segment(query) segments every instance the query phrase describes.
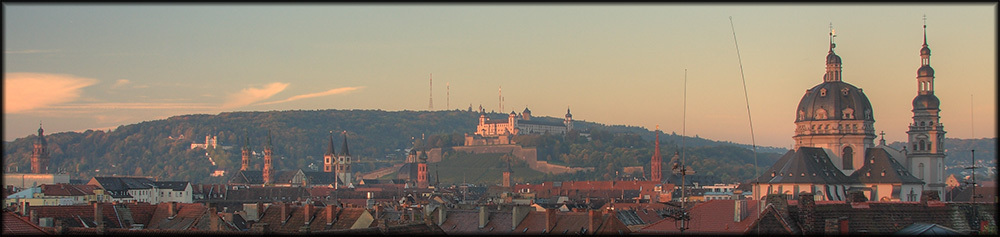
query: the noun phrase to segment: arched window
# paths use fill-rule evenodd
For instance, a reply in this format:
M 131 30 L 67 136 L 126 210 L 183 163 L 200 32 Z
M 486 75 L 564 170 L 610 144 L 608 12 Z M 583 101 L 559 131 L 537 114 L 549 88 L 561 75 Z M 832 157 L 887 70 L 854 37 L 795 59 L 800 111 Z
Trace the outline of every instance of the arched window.
M 925 122 L 923 121 L 921 121 L 920 126 L 926 126 Z
M 924 140 L 920 140 L 919 143 L 919 150 L 925 150 L 925 142 Z
M 918 166 L 918 176 L 920 179 L 924 179 L 925 177 L 924 175 L 925 165 L 922 163 L 921 162 Z
M 842 153 L 843 161 L 843 169 L 853 169 L 853 149 L 849 146 L 845 147 L 844 148 Z

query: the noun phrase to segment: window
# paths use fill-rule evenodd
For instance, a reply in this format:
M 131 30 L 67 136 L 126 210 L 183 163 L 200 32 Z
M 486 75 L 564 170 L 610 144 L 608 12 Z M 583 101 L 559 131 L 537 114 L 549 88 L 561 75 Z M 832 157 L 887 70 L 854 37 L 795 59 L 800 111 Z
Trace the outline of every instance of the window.
M 849 146 L 843 148 L 842 156 L 843 158 L 843 163 L 842 165 L 845 170 L 853 169 L 853 149 Z
M 924 140 L 920 140 L 919 143 L 919 150 L 925 150 L 925 142 Z
M 924 163 L 920 163 L 918 166 L 918 178 L 922 179 L 922 181 L 925 177 L 924 174 L 925 167 Z

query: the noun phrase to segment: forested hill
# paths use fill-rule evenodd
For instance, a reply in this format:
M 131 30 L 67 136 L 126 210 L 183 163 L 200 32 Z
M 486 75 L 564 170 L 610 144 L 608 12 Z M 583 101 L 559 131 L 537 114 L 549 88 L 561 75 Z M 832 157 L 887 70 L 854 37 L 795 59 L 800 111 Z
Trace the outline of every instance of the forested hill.
M 199 183 L 224 182 L 226 177 L 239 169 L 240 149 L 248 136 L 251 149 L 259 155 L 250 163 L 258 170 L 262 167 L 260 154 L 270 132 L 274 152 L 276 169 L 310 168 L 310 164 L 321 166 L 321 158 L 326 150 L 331 130 L 337 152 L 341 153 L 342 131 L 346 131 L 351 155 L 361 160 L 352 169 L 360 173 L 403 160 L 404 149 L 412 147 L 413 138 L 448 137 L 428 146 L 462 145 L 462 134 L 474 132 L 478 119 L 478 112 L 456 110 L 442 111 L 324 110 L 293 111 L 249 112 L 229 112 L 216 115 L 186 115 L 122 126 L 110 131 L 94 130 L 46 134 L 53 169 L 71 174 L 71 179 L 86 179 L 99 175 L 140 175 L 157 177 L 162 180 L 187 180 Z M 30 135 L 4 144 L 4 160 L 5 172 L 29 171 L 32 145 L 37 136 Z M 611 126 L 583 121 L 574 121 L 574 127 L 580 130 L 614 134 L 630 133 L 641 137 L 642 152 L 652 145 L 653 131 L 631 126 Z M 742 146 L 735 144 L 688 137 L 684 143 L 690 147 Z M 207 135 L 217 137 L 219 149 L 191 149 L 191 143 L 204 143 Z M 680 135 L 661 135 L 664 144 L 680 144 Z M 217 170 L 226 170 L 226 176 L 212 177 L 208 175 Z M 649 153 L 643 153 L 630 158 L 648 161 Z M 507 114 L 491 113 L 490 118 L 506 119 Z M 562 118 L 538 117 L 533 119 L 562 121 Z M 583 165 L 569 159 L 567 165 Z M 598 149 L 616 149 L 615 146 Z M 768 148 L 779 151 L 784 149 Z

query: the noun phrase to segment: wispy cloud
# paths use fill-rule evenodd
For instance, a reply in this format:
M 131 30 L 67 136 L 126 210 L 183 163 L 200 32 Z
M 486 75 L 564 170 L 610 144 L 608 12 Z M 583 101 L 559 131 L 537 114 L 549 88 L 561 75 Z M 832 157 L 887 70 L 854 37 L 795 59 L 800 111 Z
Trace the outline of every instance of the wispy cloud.
M 127 85 L 131 83 L 131 81 L 126 79 L 120 79 L 116 81 L 115 84 L 112 85 L 111 88 L 120 88 Z
M 283 100 L 275 101 L 260 103 L 257 105 L 265 105 L 283 103 L 303 99 L 309 98 L 326 96 L 346 93 L 364 88 L 363 86 L 359 87 L 347 87 L 337 88 L 329 90 L 322 92 L 306 94 L 294 96 Z
M 252 104 L 259 101 L 265 100 L 282 91 L 288 87 L 288 83 L 275 82 L 264 86 L 263 88 L 247 88 L 237 93 L 231 94 L 228 96 L 227 101 L 223 103 L 222 108 L 227 109 L 236 108 Z
M 133 109 L 190 109 L 194 110 L 205 109 L 213 109 L 218 107 L 215 105 L 196 103 L 88 103 L 86 104 L 70 104 L 50 106 L 49 108 L 56 109 L 64 109 L 99 110 L 103 109 L 108 110 Z
M 98 83 L 97 79 L 86 78 L 65 74 L 29 73 L 4 73 L 4 113 L 22 113 L 37 109 L 59 104 L 73 101 L 79 99 L 82 88 Z
M 59 50 L 44 50 L 31 49 L 27 50 L 8 50 L 3 52 L 6 54 L 26 54 L 45 53 L 50 53 L 59 52 Z

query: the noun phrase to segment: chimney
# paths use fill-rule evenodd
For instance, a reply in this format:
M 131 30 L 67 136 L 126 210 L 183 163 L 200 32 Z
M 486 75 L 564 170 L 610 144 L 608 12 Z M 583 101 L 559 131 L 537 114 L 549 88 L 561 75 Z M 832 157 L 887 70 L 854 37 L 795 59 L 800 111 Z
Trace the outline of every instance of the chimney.
M 330 224 L 331 226 L 334 221 L 335 213 L 337 210 L 337 209 L 333 204 L 329 204 L 325 207 L 326 223 L 329 227 Z
M 850 203 L 860 203 L 867 202 L 868 200 L 869 199 L 865 196 L 863 191 L 857 190 L 853 190 L 855 191 L 848 191 L 847 196 L 847 202 Z
M 849 233 L 849 222 L 847 217 L 841 217 L 839 220 L 839 227 L 840 235 L 848 235 Z
M 303 205 L 304 221 L 304 225 L 309 225 L 311 221 L 313 212 L 313 205 L 309 204 L 305 204 Z
M 30 207 L 30 203 L 26 201 L 22 201 L 22 206 L 21 215 L 24 216 L 25 216 L 29 214 Z
M 766 203 L 772 205 L 778 213 L 784 216 L 789 216 L 788 209 L 788 204 L 784 194 L 768 194 L 766 197 Z
M 219 225 L 218 219 L 219 219 L 217 211 L 215 207 L 210 207 L 208 210 L 209 214 L 208 218 L 210 219 L 209 222 L 209 230 L 212 231 L 218 231 L 220 230 Z
M 513 207 L 512 214 L 512 230 L 518 226 L 532 210 L 531 206 L 516 205 Z
M 599 210 L 590 210 L 588 211 L 589 217 L 588 226 L 586 232 L 582 233 L 583 234 L 596 234 L 597 227 L 598 228 L 601 224 L 601 220 L 599 219 L 603 216 Z
M 839 220 L 836 218 L 826 218 L 825 221 L 824 234 L 827 235 L 835 235 L 839 233 Z
M 438 220 L 437 225 L 439 226 L 443 224 L 443 223 L 446 219 L 447 211 L 444 209 L 447 207 L 443 206 L 440 206 L 438 209 Z
M 169 217 L 173 217 L 176 216 L 177 212 L 177 202 L 173 201 L 172 201 L 168 203 L 168 215 Z
M 258 201 L 256 204 L 256 218 L 253 220 L 260 220 L 260 217 L 262 217 L 264 212 L 264 206 L 262 202 Z
M 551 233 L 556 223 L 556 213 L 557 209 L 551 208 L 546 208 L 545 211 L 545 218 L 546 228 L 545 228 L 543 233 Z
M 747 200 L 743 199 L 738 199 L 740 200 L 734 200 L 734 222 L 738 223 L 739 222 L 743 221 L 750 213 L 747 206 L 748 205 Z
M 801 219 L 803 234 L 808 235 L 821 234 L 814 229 L 816 218 L 816 206 L 814 196 L 814 194 L 810 193 L 804 193 L 799 195 L 799 201 L 798 199 L 800 213 L 799 215 Z
M 935 190 L 923 190 L 921 194 L 920 200 L 921 204 L 926 205 L 930 201 L 940 201 L 939 193 Z
M 479 224 L 478 228 L 482 229 L 483 228 L 485 227 L 488 221 L 488 216 L 487 207 L 485 206 L 480 206 L 479 209 Z
M 284 224 L 287 222 L 288 216 L 288 208 L 289 210 L 288 204 L 283 202 L 279 202 L 278 204 L 280 207 L 280 219 L 282 224 Z
M 94 219 L 95 223 L 97 226 L 97 228 L 102 228 L 104 227 L 102 211 L 100 207 L 100 203 L 95 202 L 93 203 L 94 213 Z
M 39 223 L 38 219 L 37 212 L 36 210 L 29 210 L 29 218 L 30 222 L 34 224 L 39 225 Z

